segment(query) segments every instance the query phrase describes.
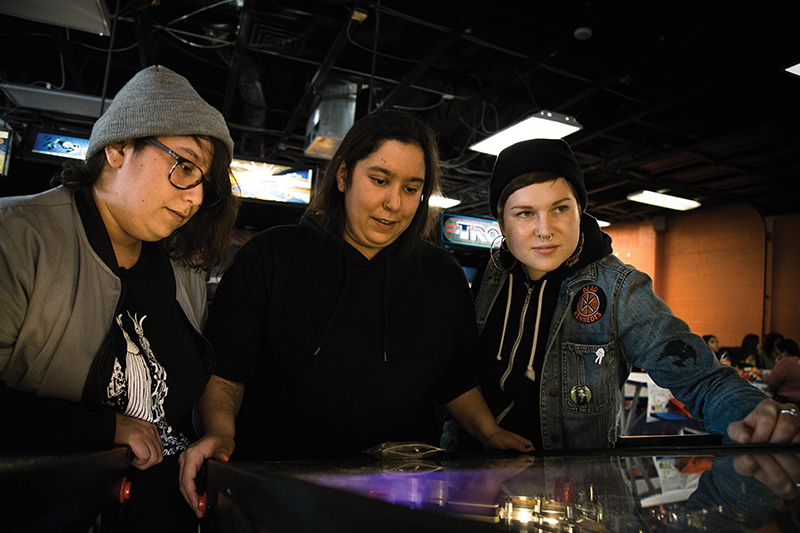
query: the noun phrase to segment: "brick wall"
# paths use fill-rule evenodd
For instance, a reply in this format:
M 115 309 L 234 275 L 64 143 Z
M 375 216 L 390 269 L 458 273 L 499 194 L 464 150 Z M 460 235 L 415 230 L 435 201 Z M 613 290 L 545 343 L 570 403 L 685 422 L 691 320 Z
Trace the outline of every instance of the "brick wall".
M 738 346 L 745 334 L 777 331 L 800 342 L 800 306 L 796 304 L 800 284 L 800 215 L 763 218 L 752 209 L 742 206 L 703 209 L 671 215 L 666 218 L 666 230 L 655 231 L 652 221 L 613 225 L 603 229 L 614 238 L 614 250 L 620 259 L 647 273 L 653 278 L 655 291 L 698 335 L 715 334 L 723 346 Z

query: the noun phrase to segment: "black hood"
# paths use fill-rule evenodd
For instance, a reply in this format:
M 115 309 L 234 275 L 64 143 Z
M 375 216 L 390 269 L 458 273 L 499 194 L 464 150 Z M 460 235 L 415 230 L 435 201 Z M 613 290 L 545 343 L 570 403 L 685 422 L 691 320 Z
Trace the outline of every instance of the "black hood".
M 590 215 L 583 213 L 580 224 L 581 236 L 578 246 L 572 256 L 563 264 L 557 270 L 565 269 L 564 273 L 572 273 L 595 261 L 613 253 L 612 244 L 612 238 L 606 233 L 601 230 L 595 218 Z
M 401 263 L 406 259 L 395 253 L 397 249 L 397 243 L 393 243 L 382 250 L 371 259 L 367 259 L 362 253 L 344 240 L 343 236 L 332 231 L 325 223 L 324 216 L 317 214 L 306 214 L 298 224 L 312 228 L 318 234 L 333 248 L 341 263 L 341 267 L 344 273 L 344 282 L 336 305 L 329 319 L 316 352 L 317 354 L 323 348 L 329 336 L 334 317 L 339 313 L 344 295 L 347 291 L 350 283 L 352 269 L 356 266 L 363 268 L 380 268 L 385 270 L 382 296 L 384 313 L 384 324 L 383 339 L 384 361 L 388 356 L 388 331 L 389 327 L 388 288 L 392 265 Z

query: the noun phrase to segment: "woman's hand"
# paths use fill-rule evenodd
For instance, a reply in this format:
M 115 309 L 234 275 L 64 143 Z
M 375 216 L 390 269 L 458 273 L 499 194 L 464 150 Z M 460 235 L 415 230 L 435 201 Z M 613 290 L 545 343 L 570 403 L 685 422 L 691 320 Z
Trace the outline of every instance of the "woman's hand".
M 244 385 L 215 376 L 211 376 L 198 405 L 205 435 L 182 453 L 179 458 L 180 471 L 179 476 L 180 490 L 185 499 L 199 518 L 204 514 L 200 509 L 195 478 L 206 459 L 217 459 L 227 462 L 234 450 L 235 421 L 244 393 Z
M 523 453 L 534 451 L 531 441 L 499 427 L 491 413 L 479 389 L 476 387 L 464 393 L 455 399 L 447 403 L 445 407 L 462 426 L 469 433 L 480 441 L 488 448 L 511 450 L 516 450 Z
M 501 428 L 498 426 L 494 432 L 486 436 L 485 443 L 490 449 L 509 450 L 514 450 L 525 453 L 534 451 L 532 442 L 514 433 Z
M 728 429 L 728 436 L 735 442 L 741 444 L 751 444 L 768 443 L 772 444 L 785 443 L 800 443 L 800 412 L 795 404 L 783 404 L 771 399 L 765 399 L 750 413 L 743 420 L 729 424 Z
M 163 457 L 163 446 L 161 438 L 155 425 L 140 419 L 116 413 L 116 424 L 114 444 L 129 446 L 134 456 L 131 464 L 136 468 L 144 470 L 162 461 Z
M 179 476 L 180 490 L 185 499 L 199 518 L 203 517 L 203 512 L 199 507 L 199 497 L 195 479 L 205 460 L 209 458 L 213 458 L 227 462 L 232 454 L 235 445 L 233 439 L 222 436 L 211 435 L 207 434 L 181 453 L 179 460 L 180 471 Z

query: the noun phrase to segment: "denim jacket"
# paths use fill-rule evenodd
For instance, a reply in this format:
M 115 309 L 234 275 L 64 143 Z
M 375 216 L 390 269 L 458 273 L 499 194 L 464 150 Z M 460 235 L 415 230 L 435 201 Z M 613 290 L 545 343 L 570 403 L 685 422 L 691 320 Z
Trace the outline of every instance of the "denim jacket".
M 695 418 L 702 419 L 709 431 L 727 436 L 727 424 L 743 419 L 766 396 L 739 376 L 735 370 L 719 363 L 702 338 L 692 333 L 686 323 L 675 316 L 663 301 L 653 292 L 651 278 L 610 254 L 568 275 L 561 285 L 548 336 L 539 390 L 543 445 L 545 449 L 601 448 L 613 446 L 616 441 L 623 386 L 633 366 L 644 369 L 657 384 L 670 390 L 677 399 L 684 403 Z M 489 262 L 476 303 L 478 325 L 480 334 L 508 275 Z M 574 386 L 586 386 L 591 392 L 590 402 L 578 403 L 569 395 Z

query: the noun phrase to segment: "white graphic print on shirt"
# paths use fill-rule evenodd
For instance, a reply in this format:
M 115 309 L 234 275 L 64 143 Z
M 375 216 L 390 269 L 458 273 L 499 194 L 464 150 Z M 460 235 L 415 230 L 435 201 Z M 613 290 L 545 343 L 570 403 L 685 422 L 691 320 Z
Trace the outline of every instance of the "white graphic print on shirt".
M 139 318 L 128 313 L 132 328 L 136 335 L 138 344 L 133 340 L 124 326 L 123 315 L 117 316 L 116 321 L 127 343 L 125 361 L 121 362 L 119 358 L 115 358 L 111 379 L 107 388 L 107 399 L 104 403 L 113 407 L 123 414 L 153 423 L 157 426 L 163 443 L 165 457 L 180 452 L 188 447 L 190 441 L 183 435 L 174 431 L 165 420 L 164 403 L 168 394 L 167 379 L 167 372 L 154 356 L 144 332 L 143 324 L 146 317 Z

